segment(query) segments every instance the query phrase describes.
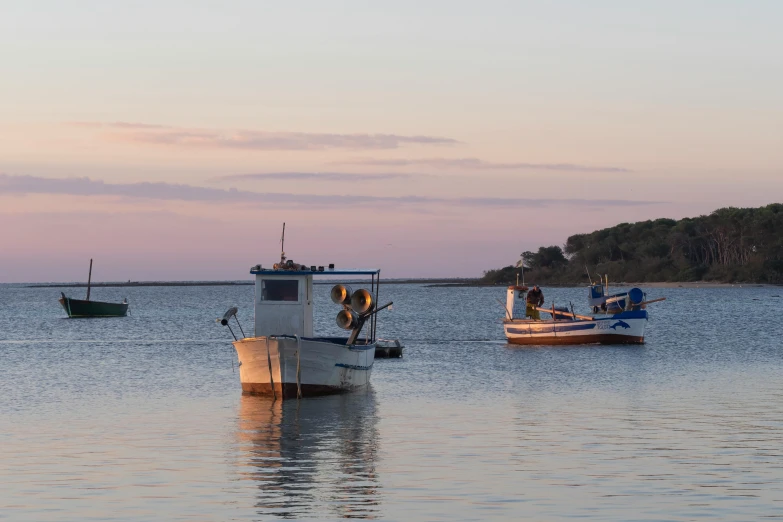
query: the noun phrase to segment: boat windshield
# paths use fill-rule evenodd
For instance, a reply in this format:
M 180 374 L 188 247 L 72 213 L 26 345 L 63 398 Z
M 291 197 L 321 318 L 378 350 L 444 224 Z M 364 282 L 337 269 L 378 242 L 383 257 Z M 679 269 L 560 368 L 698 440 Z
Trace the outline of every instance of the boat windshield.
M 299 293 L 298 280 L 264 280 L 263 283 L 262 296 L 262 300 L 267 301 L 298 301 Z

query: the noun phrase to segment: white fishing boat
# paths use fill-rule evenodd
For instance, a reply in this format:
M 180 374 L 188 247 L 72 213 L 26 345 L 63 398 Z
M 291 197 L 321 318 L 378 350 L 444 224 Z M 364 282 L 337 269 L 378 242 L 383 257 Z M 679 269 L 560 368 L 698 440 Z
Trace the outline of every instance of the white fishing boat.
M 570 310 L 555 308 L 554 303 L 550 309 L 533 307 L 533 309 L 551 315 L 551 319 L 539 320 L 516 315 L 517 310 L 525 310 L 525 291 L 516 286 L 509 286 L 507 291 L 506 316 L 503 322 L 505 333 L 509 343 L 527 345 L 566 345 L 599 343 L 604 344 L 643 344 L 645 328 L 648 318 L 648 313 L 644 306 L 648 303 L 640 302 L 629 306 L 618 313 L 602 317 L 585 316 L 574 313 L 572 305 Z
M 369 383 L 375 357 L 377 313 L 392 303 L 379 307 L 375 305 L 380 283 L 380 269 L 340 269 L 301 265 L 286 260 L 282 253 L 280 263 L 268 269 L 256 264 L 250 271 L 255 277 L 254 320 L 254 337 L 245 337 L 236 317 L 236 307 L 230 309 L 219 322 L 230 327 L 230 318 L 234 318 L 242 335 L 241 339 L 231 330 L 239 364 L 239 372 L 242 389 L 244 393 L 270 395 L 279 398 L 305 397 L 339 392 L 364 386 Z M 353 293 L 347 285 L 336 285 L 331 292 L 332 300 L 342 307 L 337 317 L 337 325 L 351 333 L 346 337 L 328 337 L 313 335 L 313 280 L 315 276 L 370 276 L 369 290 L 360 289 Z

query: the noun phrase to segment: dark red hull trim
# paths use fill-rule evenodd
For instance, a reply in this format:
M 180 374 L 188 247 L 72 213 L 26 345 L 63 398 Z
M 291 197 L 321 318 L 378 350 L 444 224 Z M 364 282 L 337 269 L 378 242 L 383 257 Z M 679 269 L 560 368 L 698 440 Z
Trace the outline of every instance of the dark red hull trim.
M 591 335 L 586 335 L 582 336 L 562 336 L 514 338 L 507 339 L 509 344 L 526 345 L 567 345 L 590 344 L 644 344 L 644 337 L 620 335 L 603 335 L 599 336 Z
M 307 397 L 318 396 L 339 393 L 349 390 L 340 387 L 323 385 L 301 384 L 302 397 Z M 272 396 L 273 392 L 270 383 L 242 383 L 242 388 L 243 394 L 252 395 L 257 395 Z M 297 398 L 297 387 L 296 383 L 274 383 L 275 393 L 278 398 Z

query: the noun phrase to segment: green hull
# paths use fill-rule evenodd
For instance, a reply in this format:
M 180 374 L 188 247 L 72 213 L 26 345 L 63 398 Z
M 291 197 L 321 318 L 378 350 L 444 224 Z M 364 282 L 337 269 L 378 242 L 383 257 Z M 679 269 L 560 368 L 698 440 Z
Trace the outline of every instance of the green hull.
M 67 297 L 63 294 L 59 301 L 70 318 L 91 317 L 121 317 L 126 316 L 128 308 L 128 302 L 118 303 L 110 303 L 94 301 L 78 300 Z

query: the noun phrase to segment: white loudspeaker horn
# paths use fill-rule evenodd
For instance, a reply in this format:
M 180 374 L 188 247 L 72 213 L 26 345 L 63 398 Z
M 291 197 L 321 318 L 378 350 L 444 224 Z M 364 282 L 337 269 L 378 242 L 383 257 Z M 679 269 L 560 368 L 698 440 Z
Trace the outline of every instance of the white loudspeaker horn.
M 337 314 L 336 320 L 336 324 L 341 328 L 347 330 L 351 330 L 358 326 L 359 320 L 358 315 L 351 310 L 344 309 Z
M 351 301 L 351 290 L 350 286 L 340 284 L 336 284 L 331 290 L 330 294 L 332 301 L 336 304 L 349 304 Z
M 353 293 L 350 301 L 352 309 L 356 312 L 360 314 L 365 313 L 372 309 L 373 302 L 371 293 L 364 289 L 360 289 Z

